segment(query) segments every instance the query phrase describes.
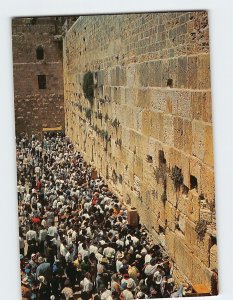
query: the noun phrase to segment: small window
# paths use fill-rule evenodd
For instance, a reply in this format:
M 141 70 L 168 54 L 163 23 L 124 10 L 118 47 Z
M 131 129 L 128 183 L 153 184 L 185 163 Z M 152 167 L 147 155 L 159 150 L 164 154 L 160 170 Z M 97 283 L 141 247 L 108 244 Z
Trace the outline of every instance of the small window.
M 153 159 L 152 156 L 148 155 L 147 155 L 146 159 L 148 163 L 153 163 Z
M 42 47 L 40 45 L 36 50 L 36 55 L 38 60 L 43 60 L 44 58 L 44 51 Z
M 39 89 L 46 89 L 46 75 L 38 75 L 38 85 Z
M 168 80 L 167 78 L 167 87 L 168 87 L 172 88 L 173 86 L 173 80 L 169 78 Z

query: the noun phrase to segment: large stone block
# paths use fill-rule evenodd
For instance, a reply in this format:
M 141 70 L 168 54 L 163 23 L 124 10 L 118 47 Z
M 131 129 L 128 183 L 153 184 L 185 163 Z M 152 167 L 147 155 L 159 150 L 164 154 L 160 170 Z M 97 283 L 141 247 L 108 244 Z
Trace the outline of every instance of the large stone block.
M 187 92 L 175 92 L 177 93 L 178 107 L 178 114 L 180 117 L 187 118 L 191 119 L 191 93 Z
M 183 145 L 183 149 L 185 153 L 190 154 L 192 153 L 192 145 L 193 141 L 192 136 L 192 124 L 190 120 L 184 119 L 183 124 L 183 138 L 184 142 Z
M 134 94 L 134 105 L 142 109 L 149 109 L 150 107 L 150 90 L 146 88 L 142 88 L 144 89 L 137 89 L 137 93 L 136 97 Z
M 200 176 L 201 182 L 201 189 L 204 195 L 205 199 L 214 199 L 215 197 L 215 186 L 214 171 L 213 169 L 208 167 L 204 165 L 202 165 L 201 168 L 201 178 Z
M 188 59 L 188 70 L 187 74 L 188 78 L 188 82 L 187 87 L 191 89 L 196 89 L 197 87 L 197 78 L 198 64 L 198 60 L 196 56 L 189 56 Z
M 205 163 L 210 166 L 213 167 L 214 163 L 213 150 L 213 139 L 212 126 L 210 125 L 205 127 L 205 146 L 204 159 L 204 163 Z
M 162 61 L 160 60 L 156 61 L 152 61 L 148 63 L 149 73 L 149 86 L 152 87 L 161 87 L 162 73 Z
M 147 109 L 144 109 L 142 112 L 142 134 L 148 136 L 150 135 L 151 131 L 151 111 Z
M 167 226 L 170 230 L 174 232 L 175 231 L 176 219 L 176 209 L 171 203 L 167 201 L 165 205 L 165 220 L 167 220 Z
M 176 238 L 175 233 L 168 229 L 165 232 L 165 237 L 166 249 L 170 258 L 174 260 L 175 254 L 175 244 Z
M 185 245 L 185 240 L 180 237 L 177 235 L 176 234 L 175 243 L 175 250 L 174 248 L 175 255 L 175 259 L 176 263 L 182 271 L 188 278 L 192 279 L 194 270 L 193 271 L 193 266 L 192 262 L 193 260 L 193 256 L 190 252 L 189 248 Z
M 195 255 L 191 255 L 193 256 L 189 259 L 192 263 L 192 273 L 190 277 L 189 277 L 191 281 L 192 284 L 202 284 L 206 286 L 206 287 L 210 289 L 210 281 L 212 273 L 210 269 L 205 266 Z
M 152 111 L 158 111 L 156 110 L 166 111 L 166 105 L 167 107 L 166 99 L 166 95 L 167 93 L 163 90 L 155 89 L 151 89 L 151 102 L 150 106 Z
M 187 57 L 179 57 L 178 60 L 178 87 L 181 88 L 186 88 L 187 86 Z
M 173 121 L 174 135 L 174 146 L 180 150 L 182 150 L 184 145 L 183 127 L 183 124 L 184 120 L 182 118 L 178 117 L 174 117 Z
M 197 223 L 199 221 L 200 217 L 200 205 L 199 196 L 196 190 L 194 189 L 189 191 L 188 199 L 187 216 L 192 222 Z
M 174 135 L 173 120 L 173 116 L 171 115 L 164 115 L 164 143 L 167 144 L 171 146 L 173 146 L 174 142 Z
M 193 140 L 192 155 L 193 155 L 197 157 L 201 160 L 203 161 L 205 153 L 205 124 L 201 123 L 203 122 L 194 121 L 196 122 L 192 122 L 192 131 L 193 135 L 192 136 Z
M 215 243 L 210 249 L 210 268 L 211 270 L 215 268 L 218 268 L 217 257 L 217 246 Z
M 155 112 L 151 111 L 150 115 L 151 117 L 151 121 L 150 136 L 161 141 L 163 141 L 164 129 L 164 116 L 162 112 Z
M 198 73 L 197 71 L 198 87 L 200 89 L 209 89 L 210 87 L 210 58 L 209 54 L 198 55 Z

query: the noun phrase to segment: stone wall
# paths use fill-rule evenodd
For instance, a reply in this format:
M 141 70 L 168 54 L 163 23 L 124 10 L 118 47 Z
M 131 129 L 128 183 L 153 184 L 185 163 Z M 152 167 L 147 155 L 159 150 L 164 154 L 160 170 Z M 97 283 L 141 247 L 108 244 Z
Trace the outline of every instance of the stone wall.
M 66 132 L 87 160 L 96 167 L 98 171 L 124 202 L 137 208 L 142 221 L 156 240 L 161 243 L 175 262 L 175 273 L 179 280 L 189 280 L 192 284 L 203 283 L 210 287 L 210 268 L 216 267 L 216 241 L 214 179 L 210 78 L 209 38 L 208 17 L 206 12 L 170 13 L 91 16 L 80 17 L 67 33 L 64 42 L 64 78 L 65 118 Z M 94 80 L 94 98 L 93 102 L 86 99 L 83 90 L 83 77 L 88 71 L 92 72 Z
M 64 126 L 64 102 L 63 79 L 62 54 L 62 39 L 61 34 L 62 26 L 62 22 L 61 18 L 50 17 L 52 18 L 19 18 L 13 19 L 12 24 L 13 63 L 14 73 L 14 88 L 15 110 L 16 132 L 18 134 L 25 132 L 29 134 L 36 133 L 40 133 L 43 127 L 49 127 Z M 46 75 L 46 89 L 39 89 L 38 82 L 38 75 Z M 44 53 L 44 59 L 38 60 L 36 50 L 40 45 L 43 49 Z

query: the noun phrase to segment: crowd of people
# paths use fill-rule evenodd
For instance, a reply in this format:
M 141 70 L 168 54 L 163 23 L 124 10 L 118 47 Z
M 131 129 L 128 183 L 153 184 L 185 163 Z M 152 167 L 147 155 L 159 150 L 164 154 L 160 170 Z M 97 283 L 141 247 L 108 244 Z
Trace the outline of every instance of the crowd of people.
M 151 241 L 147 231 L 140 223 L 135 227 L 131 226 L 128 221 L 126 208 L 108 188 L 107 184 L 99 177 L 93 179 L 92 172 L 92 167 L 85 162 L 81 154 L 75 150 L 69 139 L 61 134 L 45 136 L 41 142 L 34 135 L 30 138 L 25 137 L 17 139 L 17 162 L 20 262 L 22 295 L 23 299 L 32 299 L 47 300 L 52 299 L 115 300 L 119 299 L 124 300 L 154 298 L 182 297 L 186 288 L 183 284 L 177 290 L 173 277 L 173 264 L 160 247 Z

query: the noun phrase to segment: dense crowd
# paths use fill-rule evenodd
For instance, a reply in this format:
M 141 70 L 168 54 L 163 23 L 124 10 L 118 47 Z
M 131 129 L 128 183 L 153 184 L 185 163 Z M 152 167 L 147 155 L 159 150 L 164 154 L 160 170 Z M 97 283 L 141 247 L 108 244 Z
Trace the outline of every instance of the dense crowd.
M 123 300 L 153 298 L 178 297 L 183 295 L 186 287 L 182 285 L 177 289 L 174 284 L 173 273 L 173 264 L 160 248 L 151 241 L 145 228 L 139 223 L 138 227 L 129 226 L 127 215 L 127 209 L 109 189 L 100 177 L 93 179 L 91 166 L 86 163 L 80 153 L 76 151 L 68 138 L 60 134 L 45 136 L 41 142 L 33 136 L 29 139 L 25 137 L 17 139 L 18 208 L 19 222 L 20 266 L 21 270 L 22 294 L 23 299 L 38 299 L 42 300 L 55 299 L 100 299 L 104 300 L 119 299 Z

